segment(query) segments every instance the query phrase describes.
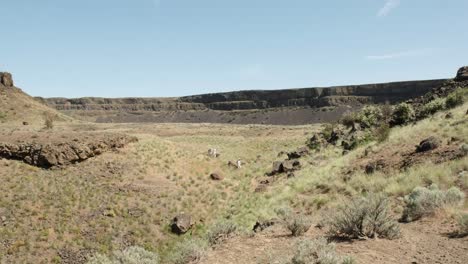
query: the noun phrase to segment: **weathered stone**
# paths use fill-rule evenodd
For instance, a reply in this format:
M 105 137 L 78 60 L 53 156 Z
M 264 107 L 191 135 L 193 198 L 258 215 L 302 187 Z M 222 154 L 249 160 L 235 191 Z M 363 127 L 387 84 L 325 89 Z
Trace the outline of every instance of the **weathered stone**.
M 210 177 L 212 180 L 219 181 L 223 180 L 225 178 L 219 173 L 214 173 L 210 174 Z
M 426 139 L 420 142 L 421 143 L 417 146 L 416 151 L 419 152 L 424 152 L 432 150 L 438 148 L 441 142 L 438 138 L 434 137 L 430 137 Z
M 7 72 L 0 72 L 0 83 L 7 87 L 12 87 L 14 84 L 13 79 L 11 74 Z
M 4 143 L 0 142 L 0 157 L 15 160 L 21 160 L 28 164 L 43 168 L 49 168 L 57 166 L 68 165 L 80 162 L 100 154 L 104 152 L 124 147 L 128 143 L 136 141 L 136 138 L 122 135 L 108 135 L 105 139 L 99 140 L 83 140 L 83 142 L 69 141 L 71 142 L 47 143 L 42 144 L 32 143 Z
M 193 225 L 191 216 L 190 216 L 186 214 L 180 214 L 173 218 L 171 225 L 171 228 L 172 232 L 179 235 L 184 234 L 190 230 L 192 226 Z
M 299 148 L 295 151 L 288 153 L 287 152 L 288 159 L 292 160 L 293 159 L 298 159 L 309 154 L 309 151 L 307 147 L 303 147 Z
M 468 66 L 463 66 L 465 67 L 460 68 L 457 73 L 456 79 L 457 81 L 461 81 L 468 80 Z

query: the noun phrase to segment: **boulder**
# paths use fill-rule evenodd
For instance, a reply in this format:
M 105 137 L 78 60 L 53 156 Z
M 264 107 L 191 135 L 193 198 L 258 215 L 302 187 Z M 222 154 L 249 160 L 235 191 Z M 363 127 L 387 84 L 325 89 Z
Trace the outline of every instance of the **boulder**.
M 272 172 L 274 172 L 278 173 L 282 172 L 282 162 L 280 161 L 276 161 L 274 162 L 273 163 L 272 168 Z
M 192 225 L 193 225 L 191 216 L 190 216 L 186 214 L 180 214 L 173 218 L 172 222 L 171 223 L 171 231 L 176 234 L 181 235 L 186 233 L 191 229 Z
M 437 148 L 438 148 L 441 142 L 438 138 L 432 136 L 420 142 L 418 146 L 416 148 L 416 152 L 424 152 L 436 149 Z
M 465 67 L 460 68 L 457 73 L 456 80 L 459 81 L 463 81 L 468 80 L 468 66 L 463 66 Z
M 214 173 L 210 174 L 210 177 L 212 180 L 219 181 L 223 180 L 225 178 L 219 173 Z
M 284 161 L 278 161 L 274 162 L 272 168 L 272 172 L 267 175 L 272 176 L 277 174 L 292 172 L 296 170 L 299 170 L 301 166 L 300 162 L 297 160 L 286 160 Z
M 13 82 L 12 75 L 10 73 L 6 72 L 0 72 L 0 83 L 7 87 L 11 87 L 15 84 Z
M 288 153 L 287 152 L 288 159 L 292 160 L 293 159 L 298 159 L 309 154 L 309 151 L 307 147 L 303 147 L 299 148 L 295 151 Z

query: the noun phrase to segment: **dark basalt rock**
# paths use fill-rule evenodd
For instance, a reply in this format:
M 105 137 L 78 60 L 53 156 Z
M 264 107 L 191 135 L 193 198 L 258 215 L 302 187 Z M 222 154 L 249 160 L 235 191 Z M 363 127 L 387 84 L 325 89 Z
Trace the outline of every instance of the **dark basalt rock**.
M 420 143 L 416 148 L 416 152 L 424 152 L 432 150 L 438 148 L 441 142 L 438 138 L 434 137 L 430 137 L 426 139 L 425 139 L 422 141 Z

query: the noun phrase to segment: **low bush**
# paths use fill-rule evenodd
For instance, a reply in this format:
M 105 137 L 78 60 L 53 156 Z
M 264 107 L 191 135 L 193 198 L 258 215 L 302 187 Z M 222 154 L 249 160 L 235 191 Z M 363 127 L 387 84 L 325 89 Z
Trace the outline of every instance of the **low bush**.
M 458 219 L 459 231 L 458 230 L 459 235 L 463 236 L 467 236 L 468 234 L 468 213 L 464 213 L 460 215 Z
M 324 238 L 317 238 L 319 239 L 310 240 L 310 239 L 299 241 L 296 246 L 296 250 L 294 255 L 291 261 L 294 264 L 350 264 L 355 263 L 353 259 L 349 257 L 342 257 L 337 254 L 335 244 L 326 242 L 328 241 Z
M 208 246 L 207 241 L 200 239 L 188 239 L 175 245 L 174 249 L 169 257 L 169 263 L 179 264 L 196 263 L 202 258 L 205 253 Z
M 459 88 L 447 96 L 445 104 L 446 108 L 448 108 L 448 109 L 456 107 L 463 104 L 465 100 L 464 93 L 465 92 L 461 89 L 463 88 Z
M 435 99 L 422 106 L 420 113 L 420 116 L 423 117 L 427 117 L 436 113 L 439 111 L 444 110 L 446 102 L 445 99 L 440 98 L 436 98 L 438 99 Z
M 408 123 L 414 120 L 415 118 L 415 112 L 413 108 L 410 104 L 404 103 L 399 103 L 395 108 L 392 115 L 392 124 L 397 125 L 403 125 Z
M 360 124 L 362 128 L 370 128 L 378 125 L 381 121 L 383 117 L 381 109 L 379 107 L 368 105 L 370 106 L 366 106 L 358 113 L 357 114 L 357 120 L 359 124 Z
M 238 227 L 234 222 L 226 220 L 224 220 L 213 225 L 208 231 L 206 235 L 206 238 L 209 244 L 210 245 L 214 245 L 227 238 L 231 235 L 236 233 L 238 231 Z
M 53 129 L 54 125 L 55 117 L 53 114 L 46 112 L 45 111 L 43 115 L 44 127 L 46 129 Z
M 159 264 L 159 256 L 155 253 L 146 250 L 140 247 L 134 246 L 126 249 L 122 251 L 115 251 L 111 257 L 106 256 L 99 254 L 97 254 L 88 260 L 87 264 Z
M 277 215 L 285 226 L 290 231 L 293 236 L 300 236 L 306 233 L 310 228 L 312 224 L 312 223 L 309 217 L 302 214 L 294 214 L 290 208 L 281 208 L 276 210 Z
M 376 195 L 372 194 L 367 197 L 354 199 L 342 206 L 336 209 L 336 213 L 331 216 L 328 221 L 329 229 L 328 234 L 333 237 L 340 237 L 352 239 L 366 237 L 372 238 L 377 237 L 392 239 L 398 237 L 400 232 L 397 222 L 391 217 L 388 202 L 388 198 L 382 195 Z
M 406 203 L 401 220 L 405 222 L 409 222 L 417 220 L 425 216 L 433 214 L 437 210 L 441 208 L 452 206 L 458 206 L 463 202 L 464 198 L 464 193 L 457 188 L 453 187 L 447 191 L 438 190 L 440 189 L 435 185 L 433 185 L 428 188 L 422 187 L 418 187 L 413 190 L 410 194 L 405 197 L 405 203 Z

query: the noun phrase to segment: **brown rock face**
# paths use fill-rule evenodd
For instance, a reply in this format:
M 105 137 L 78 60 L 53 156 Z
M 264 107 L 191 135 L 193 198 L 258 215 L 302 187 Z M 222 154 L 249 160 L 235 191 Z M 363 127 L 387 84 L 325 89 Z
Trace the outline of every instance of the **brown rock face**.
M 44 144 L 32 142 L 0 142 L 0 157 L 5 159 L 20 160 L 28 164 L 46 169 L 51 167 L 68 165 L 84 161 L 90 158 L 101 154 L 105 152 L 124 147 L 128 143 L 136 141 L 136 138 L 120 135 L 108 135 L 104 138 L 81 142 L 80 140 L 76 141 L 49 143 Z
M 457 73 L 456 80 L 461 81 L 468 80 L 468 66 L 463 66 L 465 67 L 460 68 Z
M 7 87 L 11 87 L 15 84 L 13 82 L 12 75 L 10 73 L 6 72 L 0 72 L 0 83 Z

